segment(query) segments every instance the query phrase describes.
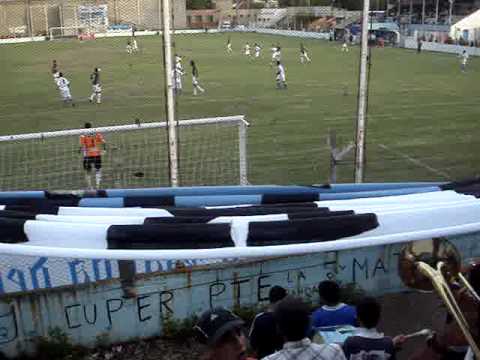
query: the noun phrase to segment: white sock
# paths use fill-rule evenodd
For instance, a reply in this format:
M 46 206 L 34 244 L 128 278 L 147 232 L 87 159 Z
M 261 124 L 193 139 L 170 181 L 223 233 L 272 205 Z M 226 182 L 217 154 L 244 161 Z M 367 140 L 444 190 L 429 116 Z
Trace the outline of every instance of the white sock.
M 102 179 L 102 175 L 101 170 L 96 170 L 95 178 L 96 182 L 96 184 L 97 190 L 100 186 L 100 184 Z
M 100 104 L 101 102 L 101 98 L 102 94 L 100 93 L 98 93 L 96 94 L 97 98 L 97 103 Z
M 92 189 L 91 179 L 90 174 L 88 171 L 85 176 L 86 181 L 88 189 Z

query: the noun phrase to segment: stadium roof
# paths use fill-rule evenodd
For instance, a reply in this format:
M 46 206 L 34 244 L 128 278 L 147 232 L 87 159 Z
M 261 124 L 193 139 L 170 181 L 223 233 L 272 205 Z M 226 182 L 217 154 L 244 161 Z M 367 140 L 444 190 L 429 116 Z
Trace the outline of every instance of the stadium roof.
M 464 30 L 480 29 L 480 10 L 475 11 L 475 12 L 459 21 L 451 26 L 450 31 L 450 36 L 457 38 L 456 34 L 457 35 L 462 34 Z

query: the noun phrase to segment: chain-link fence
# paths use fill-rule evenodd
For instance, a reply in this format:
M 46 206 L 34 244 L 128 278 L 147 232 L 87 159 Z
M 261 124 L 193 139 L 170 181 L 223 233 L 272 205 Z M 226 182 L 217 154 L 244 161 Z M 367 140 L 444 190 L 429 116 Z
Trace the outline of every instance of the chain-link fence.
M 355 139 L 359 48 L 346 36 L 339 36 L 335 42 L 329 33 L 248 28 L 249 23 L 260 24 L 259 15 L 252 10 L 187 10 L 185 1 L 172 1 L 174 31 L 173 54 L 177 55 L 171 77 L 176 77 L 176 64 L 180 63 L 176 98 L 176 119 L 207 118 L 243 114 L 251 124 L 248 134 L 248 176 L 250 183 L 307 184 L 329 181 L 332 163 L 332 151 L 327 140 L 333 130 L 337 135 L 337 152 Z M 95 127 L 165 121 L 165 84 L 161 29 L 161 0 L 69 1 L 0 1 L 0 37 L 45 36 L 54 40 L 7 45 L 12 39 L 0 40 L 0 67 L 1 135 L 51 131 L 81 128 L 87 120 Z M 443 180 L 476 176 L 477 145 L 474 129 L 479 110 L 476 105 L 477 59 L 470 57 L 465 73 L 461 71 L 459 57 L 431 52 L 418 54 L 409 49 L 375 47 L 371 49 L 370 85 L 368 115 L 366 181 Z M 61 94 L 51 75 L 53 59 L 68 82 L 75 105 L 63 104 Z M 337 182 L 353 181 L 353 149 L 336 162 Z M 102 104 L 89 103 L 89 98 L 93 93 L 91 75 L 96 67 L 101 68 Z M 182 129 L 178 129 L 180 147 L 184 153 L 203 154 L 201 162 L 208 161 L 208 146 L 214 145 L 215 137 L 209 139 L 204 147 L 185 148 L 182 144 Z M 278 59 L 285 74 L 285 85 L 279 78 Z
M 108 30 L 120 30 L 129 28 L 133 25 L 139 30 L 161 30 L 162 19 L 161 12 L 161 0 L 116 0 L 100 1 L 70 0 L 66 1 L 58 0 L 29 0 L 17 1 L 0 1 L 0 37 L 6 38 L 15 37 L 22 37 L 49 36 L 51 28 L 67 28 L 71 29 L 78 28 L 88 29 L 95 32 L 104 32 Z M 186 28 L 186 11 L 185 0 L 177 0 L 172 2 L 175 13 L 175 27 L 180 28 Z M 66 34 L 72 34 L 68 30 Z

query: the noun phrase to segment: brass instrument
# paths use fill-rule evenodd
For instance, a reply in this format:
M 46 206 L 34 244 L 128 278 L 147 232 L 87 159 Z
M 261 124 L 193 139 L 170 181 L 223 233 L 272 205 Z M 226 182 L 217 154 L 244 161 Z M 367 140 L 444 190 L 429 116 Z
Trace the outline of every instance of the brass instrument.
M 458 279 L 472 294 L 475 299 L 480 299 L 472 287 L 460 272 L 461 266 L 461 258 L 460 254 L 453 244 L 442 238 L 436 238 L 429 240 L 416 241 L 409 243 L 403 248 L 399 257 L 399 275 L 405 285 L 411 288 L 423 291 L 429 291 L 436 290 L 442 299 L 449 311 L 456 321 L 477 359 L 480 359 L 480 350 L 471 334 L 470 327 L 451 290 L 450 285 Z

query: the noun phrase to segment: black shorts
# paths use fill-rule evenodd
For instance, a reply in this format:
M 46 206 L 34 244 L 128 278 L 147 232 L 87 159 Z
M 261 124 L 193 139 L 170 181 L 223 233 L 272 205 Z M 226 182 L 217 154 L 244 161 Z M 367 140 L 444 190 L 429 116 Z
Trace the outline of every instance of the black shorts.
M 101 156 L 94 156 L 92 157 L 84 157 L 83 161 L 83 165 L 84 169 L 88 171 L 92 169 L 92 165 L 94 165 L 95 169 L 97 170 L 101 169 L 102 165 L 101 160 Z

